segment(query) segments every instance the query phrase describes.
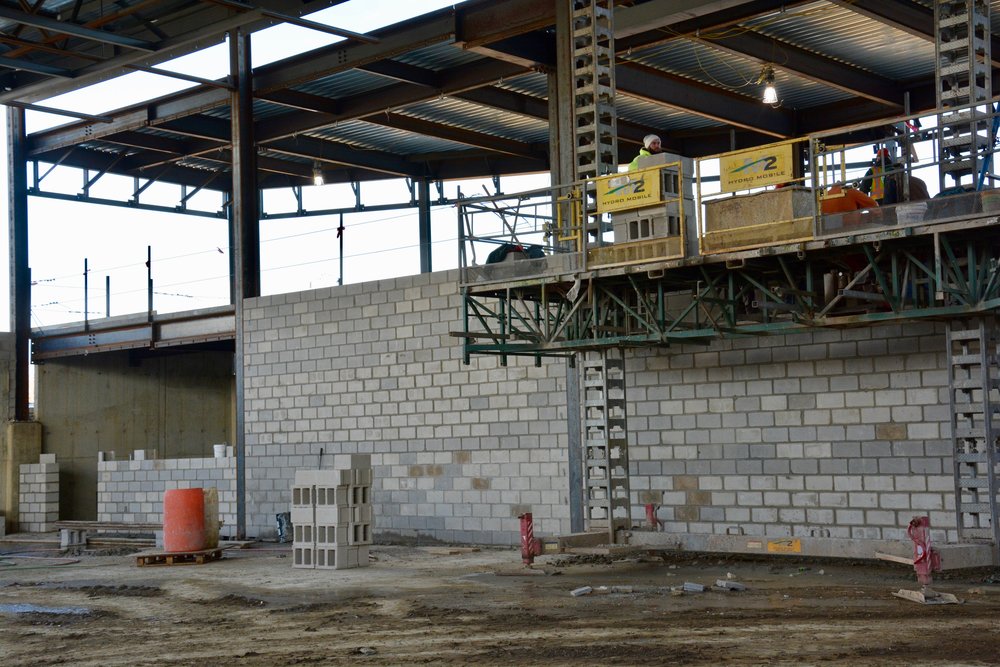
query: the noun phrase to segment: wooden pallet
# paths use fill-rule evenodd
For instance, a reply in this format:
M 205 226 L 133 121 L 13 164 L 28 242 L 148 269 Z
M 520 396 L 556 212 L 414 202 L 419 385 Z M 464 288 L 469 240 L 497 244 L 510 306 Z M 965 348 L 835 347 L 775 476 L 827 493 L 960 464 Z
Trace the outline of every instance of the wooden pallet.
M 137 566 L 166 565 L 178 565 L 195 564 L 199 565 L 222 558 L 222 548 L 188 552 L 144 552 L 135 554 Z

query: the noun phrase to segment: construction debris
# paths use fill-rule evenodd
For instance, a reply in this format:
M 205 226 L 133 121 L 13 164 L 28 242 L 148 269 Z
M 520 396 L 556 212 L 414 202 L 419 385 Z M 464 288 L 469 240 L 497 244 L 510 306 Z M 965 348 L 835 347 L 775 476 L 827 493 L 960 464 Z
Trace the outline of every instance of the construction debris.
M 593 588 L 589 586 L 584 586 L 573 590 L 569 593 L 574 597 L 578 597 L 588 595 L 593 592 Z
M 920 591 L 901 589 L 892 595 L 900 598 L 927 605 L 956 604 L 962 603 L 962 601 L 952 594 L 933 591 L 927 587 Z
M 690 582 L 685 582 L 681 588 L 685 592 L 693 592 L 700 593 L 705 591 L 705 586 L 701 584 Z
M 734 581 L 718 579 L 715 584 L 715 587 L 721 589 L 729 591 L 745 591 L 747 587 L 743 584 Z

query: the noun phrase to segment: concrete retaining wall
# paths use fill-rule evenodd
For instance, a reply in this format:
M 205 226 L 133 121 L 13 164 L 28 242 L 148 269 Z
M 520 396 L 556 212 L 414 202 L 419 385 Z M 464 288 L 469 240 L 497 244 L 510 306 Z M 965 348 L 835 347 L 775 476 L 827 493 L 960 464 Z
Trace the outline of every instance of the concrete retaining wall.
M 62 467 L 60 519 L 97 519 L 97 460 L 99 451 L 116 451 L 121 458 L 136 450 L 154 450 L 159 459 L 211 456 L 213 443 L 232 442 L 234 416 L 232 352 L 196 352 L 151 358 L 135 352 L 112 352 L 48 360 L 37 368 L 37 414 L 44 427 L 42 445 L 44 452 L 57 454 Z
M 493 358 L 477 357 L 462 365 L 460 341 L 448 334 L 461 328 L 456 272 L 446 272 L 255 299 L 246 304 L 247 533 L 272 537 L 274 514 L 288 509 L 295 469 L 322 467 L 322 456 L 332 453 L 371 453 L 376 481 L 373 495 L 378 531 L 462 542 L 517 544 L 519 512 L 533 511 L 538 535 L 569 532 L 565 378 L 567 370 L 563 362 L 545 362 L 538 368 L 513 358 L 505 369 Z M 672 532 L 795 535 L 882 539 L 897 539 L 913 514 L 929 512 L 941 538 L 955 539 L 943 331 L 932 323 L 720 341 L 707 348 L 629 351 L 627 358 L 634 520 L 641 523 L 643 502 L 663 504 L 660 515 Z

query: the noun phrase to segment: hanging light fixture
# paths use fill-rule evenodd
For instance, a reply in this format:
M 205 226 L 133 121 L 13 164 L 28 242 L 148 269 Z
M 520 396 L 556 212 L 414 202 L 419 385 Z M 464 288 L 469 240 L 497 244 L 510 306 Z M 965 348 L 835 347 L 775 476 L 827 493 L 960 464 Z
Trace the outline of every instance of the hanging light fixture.
M 318 161 L 314 161 L 312 173 L 313 173 L 313 184 L 316 186 L 320 186 L 324 185 L 325 181 L 323 174 L 322 167 Z
M 764 90 L 762 98 L 762 102 L 766 104 L 773 105 L 778 104 L 778 99 L 775 85 L 774 73 L 773 68 L 769 65 L 764 65 L 757 83 L 764 85 Z

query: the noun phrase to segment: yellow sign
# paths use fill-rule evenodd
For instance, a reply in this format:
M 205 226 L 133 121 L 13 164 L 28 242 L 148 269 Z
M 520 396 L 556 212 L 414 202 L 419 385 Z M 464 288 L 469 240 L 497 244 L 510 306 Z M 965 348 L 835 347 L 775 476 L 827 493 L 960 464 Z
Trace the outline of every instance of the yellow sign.
M 792 181 L 793 144 L 786 143 L 768 148 L 758 149 L 727 155 L 720 158 L 720 179 L 722 192 L 731 192 Z
M 801 543 L 800 539 L 790 539 L 772 540 L 768 541 L 767 550 L 771 553 L 801 553 Z
M 597 209 L 599 213 L 604 213 L 637 208 L 654 205 L 660 202 L 660 167 L 650 169 L 610 175 L 601 177 L 595 180 L 597 196 Z

